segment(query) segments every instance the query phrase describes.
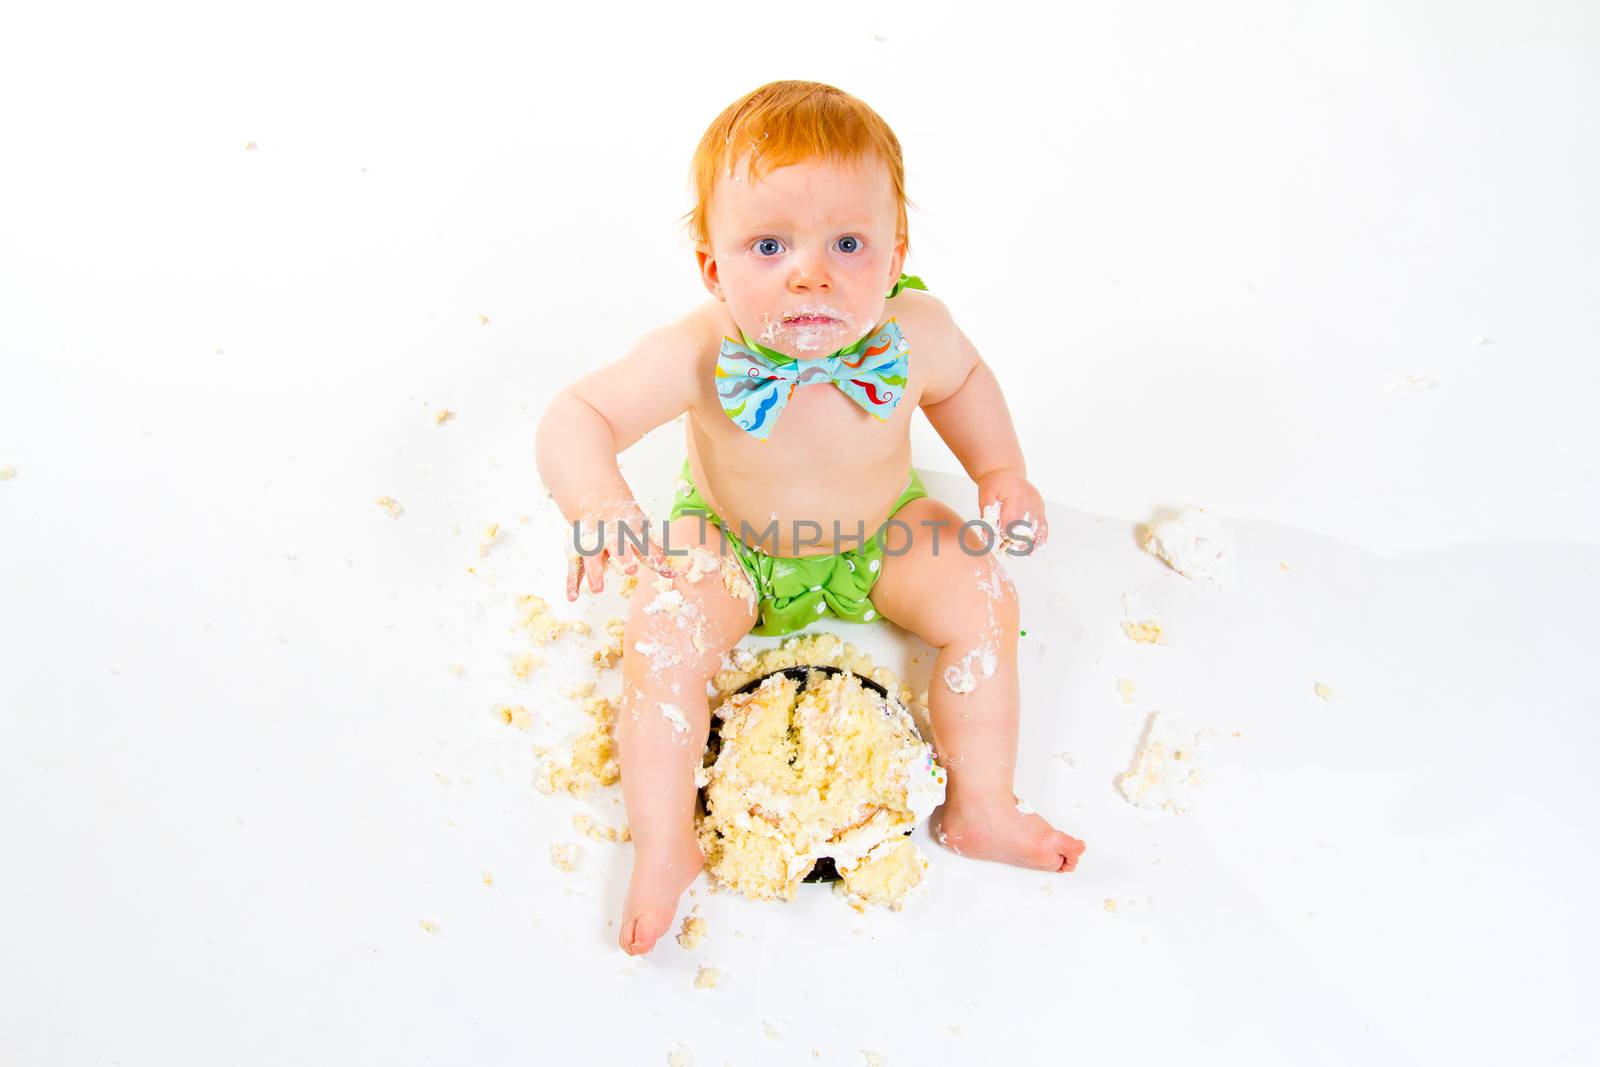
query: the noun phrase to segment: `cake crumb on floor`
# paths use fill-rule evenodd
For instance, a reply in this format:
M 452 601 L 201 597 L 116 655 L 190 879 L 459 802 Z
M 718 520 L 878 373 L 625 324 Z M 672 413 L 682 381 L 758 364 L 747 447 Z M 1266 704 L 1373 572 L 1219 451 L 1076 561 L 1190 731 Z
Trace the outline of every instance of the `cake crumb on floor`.
M 683 920 L 676 940 L 681 947 L 692 950 L 698 946 L 706 933 L 707 927 L 706 921 L 699 913 L 698 906 Z
M 1161 626 L 1153 621 L 1144 621 L 1140 622 L 1124 621 L 1121 626 L 1126 636 L 1134 642 L 1155 645 L 1163 642 L 1163 632 Z
M 1177 573 L 1201 586 L 1217 588 L 1228 584 L 1238 575 L 1234 551 L 1222 528 L 1202 507 L 1188 506 L 1175 513 L 1166 514 L 1140 531 L 1141 546 Z
M 516 605 L 520 617 L 517 625 L 526 631 L 535 645 L 546 645 L 569 633 L 589 635 L 592 629 L 582 620 L 562 620 L 550 612 L 548 602 L 536 595 L 529 594 L 518 598 Z
M 523 730 L 530 730 L 533 724 L 532 715 L 524 705 L 500 705 L 497 710 L 502 722 Z
M 611 843 L 628 842 L 631 838 L 628 827 L 616 828 L 600 823 L 587 813 L 578 812 L 572 816 L 572 824 L 575 830 L 594 840 Z

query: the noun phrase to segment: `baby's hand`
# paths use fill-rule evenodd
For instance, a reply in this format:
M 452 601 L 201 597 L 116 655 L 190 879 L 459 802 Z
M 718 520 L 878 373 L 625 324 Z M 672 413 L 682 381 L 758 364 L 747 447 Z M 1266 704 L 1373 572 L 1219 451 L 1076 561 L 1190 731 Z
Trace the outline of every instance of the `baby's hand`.
M 1018 545 L 1022 550 L 1016 555 L 1026 555 L 1042 546 L 1049 536 L 1042 496 L 1029 480 L 1020 472 L 1008 467 L 987 473 L 978 483 L 979 508 L 983 518 L 995 528 L 997 549 L 1009 545 Z
M 604 539 L 601 549 L 590 555 L 580 554 L 571 542 L 567 545 L 568 559 L 566 591 L 568 601 L 577 601 L 581 573 L 586 575 L 591 591 L 597 595 L 603 588 L 603 576 L 619 540 L 619 526 L 625 526 L 630 533 L 646 543 L 643 555 L 630 537 L 622 537 L 622 547 L 627 558 L 622 570 L 629 575 L 637 573 L 639 559 L 644 561 L 655 572 L 669 578 L 676 576 L 662 549 L 660 532 L 635 502 L 630 500 L 615 506 L 594 506 L 587 508 L 578 520 L 578 542 L 587 548 L 597 543 L 603 531 Z

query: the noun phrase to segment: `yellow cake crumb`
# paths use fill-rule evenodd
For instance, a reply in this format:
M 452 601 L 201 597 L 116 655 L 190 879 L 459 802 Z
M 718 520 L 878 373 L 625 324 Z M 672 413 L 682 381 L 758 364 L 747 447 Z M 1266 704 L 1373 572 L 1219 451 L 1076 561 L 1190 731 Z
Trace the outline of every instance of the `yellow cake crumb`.
M 16 477 L 17 471 L 15 467 L 9 464 L 4 466 L 0 466 L 0 481 L 7 481 Z
M 590 727 L 574 740 L 568 761 L 564 766 L 545 761 L 535 779 L 536 788 L 547 795 L 561 789 L 576 797 L 586 796 L 595 786 L 608 786 L 620 781 L 620 768 L 616 761 L 613 733 L 617 708 L 603 697 L 591 697 L 583 702 L 583 710 L 590 720 Z
M 530 594 L 517 598 L 516 607 L 520 614 L 518 625 L 528 633 L 535 645 L 546 645 L 569 633 L 588 635 L 591 631 L 589 625 L 581 620 L 563 620 L 550 613 L 548 603 L 541 597 Z
M 580 846 L 570 843 L 553 844 L 550 848 L 550 862 L 560 870 L 569 872 L 575 870 L 583 854 Z
M 572 824 L 575 830 L 594 840 L 612 843 L 628 842 L 631 838 L 628 827 L 616 828 L 600 823 L 587 813 L 579 812 L 572 816 Z
M 1136 622 L 1124 621 L 1121 625 L 1125 634 L 1129 639 L 1138 643 L 1153 644 L 1162 643 L 1163 635 L 1160 625 L 1153 621 Z
M 486 315 L 479 313 L 476 317 L 479 325 L 484 326 L 488 325 L 490 321 Z
M 596 685 L 593 680 L 567 687 L 561 691 L 562 695 L 568 699 L 575 700 L 587 699 L 593 695 Z
M 694 984 L 696 989 L 712 989 L 716 987 L 720 976 L 720 969 L 713 967 L 700 965 Z
M 839 868 L 843 880 L 835 884 L 835 889 L 856 911 L 864 911 L 868 904 L 887 906 L 896 911 L 904 909 L 908 895 L 922 884 L 929 864 L 908 837 L 901 836 L 878 844 L 854 866 Z
M 487 887 L 493 887 L 494 883 L 493 875 L 486 869 L 481 872 L 481 879 L 483 884 Z
M 483 529 L 478 548 L 478 553 L 480 557 L 486 556 L 499 540 L 501 526 L 497 523 L 490 523 Z
M 638 583 L 638 574 L 625 575 L 619 587 L 619 594 L 625 598 L 631 598 L 636 590 Z
M 453 677 L 460 678 L 464 677 L 466 673 L 466 669 L 464 665 L 459 663 L 454 663 L 449 667 L 449 672 Z
M 1117 911 L 1117 904 L 1115 900 L 1109 897 L 1104 899 L 1103 905 L 1105 910 L 1113 913 Z
M 402 515 L 404 511 L 403 507 L 400 502 L 387 495 L 383 495 L 376 499 L 375 503 L 386 511 L 389 516 L 396 519 Z
M 697 947 L 705 935 L 707 928 L 706 920 L 700 916 L 698 906 L 681 922 L 680 931 L 676 937 L 677 942 L 681 947 L 691 950 Z
M 456 417 L 456 413 L 448 409 L 439 409 L 434 416 L 435 425 L 442 425 Z
M 500 705 L 497 709 L 497 713 L 504 723 L 523 730 L 532 729 L 533 721 L 532 715 L 524 705 Z
M 439 925 L 431 919 L 418 919 L 417 921 L 420 928 L 426 932 L 430 933 L 437 933 L 439 929 Z
M 1117 678 L 1116 687 L 1123 704 L 1130 704 L 1134 703 L 1135 684 L 1131 679 L 1125 678 Z
M 669 1053 L 667 1059 L 668 1067 L 690 1067 L 689 1050 L 679 1042 Z
M 606 619 L 606 644 L 593 652 L 592 661 L 594 669 L 598 671 L 613 669 L 624 655 L 623 644 L 625 633 L 625 621 L 617 616 Z
M 811 664 L 835 666 L 879 681 L 891 692 L 899 691 L 902 683 L 892 672 L 878 666 L 867 656 L 833 633 L 819 632 L 790 636 L 774 647 L 755 655 L 744 648 L 736 648 L 729 654 L 733 665 L 720 671 L 713 678 L 713 687 L 724 697 L 755 678 L 798 665 Z M 920 703 L 927 704 L 925 690 Z
M 512 672 L 515 678 L 521 681 L 526 681 L 534 669 L 543 664 L 543 658 L 536 653 L 526 652 L 514 656 L 512 663 Z
M 1333 694 L 1333 690 L 1329 686 L 1319 681 L 1315 683 L 1314 690 L 1316 696 L 1323 701 L 1327 701 Z

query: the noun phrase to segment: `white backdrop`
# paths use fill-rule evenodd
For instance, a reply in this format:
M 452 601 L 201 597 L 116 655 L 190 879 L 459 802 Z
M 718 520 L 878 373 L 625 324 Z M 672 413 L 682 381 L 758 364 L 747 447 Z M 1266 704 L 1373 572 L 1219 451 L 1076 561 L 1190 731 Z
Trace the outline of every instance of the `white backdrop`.
M 702 296 L 676 217 L 687 209 L 688 156 L 706 123 L 737 94 L 774 77 L 814 77 L 861 95 L 893 124 L 907 151 L 914 269 L 945 299 L 1005 383 L 1035 480 L 1048 497 L 1124 518 L 1185 501 L 1307 528 L 1382 550 L 1496 537 L 1600 542 L 1592 410 L 1600 396 L 1600 239 L 1593 188 L 1600 187 L 1600 13 L 1585 3 L 1049 4 L 648 5 L 552 10 L 525 5 L 30 5 L 0 22 L 0 300 L 4 301 L 0 460 L 42 475 L 82 426 L 189 425 L 248 466 L 289 449 L 301 424 L 350 416 L 344 382 L 372 396 L 446 393 L 462 377 L 493 376 L 535 416 L 550 392 Z M 958 470 L 926 423 L 918 420 L 918 464 Z M 270 437 L 233 424 L 240 407 L 278 411 Z M 1411 378 L 1430 379 L 1433 389 L 1389 391 Z
M 1597 408 L 1600 8 L 1584 3 L 919 3 L 505 5 L 12 3 L 0 12 L 0 470 L 0 679 L 0 1060 L 50 1065 L 659 1063 L 681 1041 L 698 1064 L 929 1063 L 1141 1060 L 1203 1064 L 1595 1062 L 1583 991 L 1600 942 L 1589 889 L 1600 875 L 1593 654 L 1600 583 Z M 533 591 L 600 628 L 621 597 L 559 601 L 562 526 L 540 493 L 532 452 L 536 422 L 553 392 L 703 296 L 676 218 L 689 208 L 686 166 L 703 127 L 738 94 L 777 77 L 815 77 L 859 94 L 890 120 L 907 149 L 914 270 L 945 300 L 1000 376 L 1054 526 L 1050 547 L 1015 566 L 1025 629 L 1019 794 L 1091 846 L 1077 873 L 1059 878 L 962 859 L 930 842 L 930 895 L 904 913 L 857 916 L 822 892 L 781 908 L 696 890 L 712 926 L 705 945 L 629 960 L 614 945 L 631 850 L 576 838 L 574 811 L 620 822 L 614 789 L 581 801 L 535 793 L 532 742 L 561 745 L 582 723 L 558 688 L 583 672 L 591 646 L 566 642 L 528 683 L 512 678 L 514 598 Z M 1216 733 L 1202 803 L 1183 819 L 1130 807 L 1112 787 L 1156 709 Z M 1135 549 L 1131 521 L 1188 501 L 1210 506 L 1240 545 L 1238 588 L 1205 595 Z M 669 423 L 628 451 L 623 470 L 654 515 L 668 503 L 684 429 Z M 923 687 L 927 650 L 897 630 L 827 625 Z M 973 515 L 970 483 L 920 420 L 914 458 L 935 494 Z M 1128 617 L 1160 619 L 1168 645 L 1133 645 L 1119 628 Z M 549 866 L 551 843 L 580 842 L 588 857 L 570 876 Z M 508 700 L 533 709 L 532 735 L 504 725 L 495 708 Z M 705 962 L 724 968 L 717 991 L 692 985 Z M 476 534 L 492 521 L 502 539 L 481 557 Z

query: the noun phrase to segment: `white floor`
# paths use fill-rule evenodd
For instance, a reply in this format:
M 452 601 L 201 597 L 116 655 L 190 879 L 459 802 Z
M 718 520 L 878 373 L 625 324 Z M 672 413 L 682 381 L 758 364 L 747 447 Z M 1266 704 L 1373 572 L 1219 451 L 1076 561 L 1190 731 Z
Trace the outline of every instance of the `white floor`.
M 590 641 L 523 688 L 511 676 L 513 598 L 539 591 L 566 613 L 558 585 L 561 527 L 517 454 L 474 453 L 468 419 L 436 428 L 421 400 L 363 461 L 331 469 L 280 456 L 277 473 L 227 478 L 231 459 L 194 449 L 182 432 L 106 432 L 112 449 L 35 436 L 39 462 L 0 486 L 6 528 L 0 686 L 1 1019 L 8 1063 L 662 1064 L 679 1042 L 698 1065 L 887 1062 L 1146 1063 L 1595 1062 L 1585 982 L 1594 952 L 1596 698 L 1591 671 L 1600 550 L 1559 544 L 1494 544 L 1387 559 L 1302 531 L 1224 517 L 1244 560 L 1235 588 L 1201 592 L 1136 549 L 1131 524 L 1052 508 L 1051 546 L 1010 568 L 1022 591 L 1024 722 L 1018 792 L 1090 845 L 1077 874 L 1052 876 L 966 861 L 921 838 L 934 863 L 931 891 L 903 913 L 859 916 L 820 887 L 784 907 L 696 891 L 710 934 L 694 952 L 667 941 L 647 960 L 629 960 L 614 945 L 631 848 L 580 840 L 569 824 L 575 810 L 622 821 L 614 789 L 583 804 L 534 790 L 531 742 L 567 737 L 579 722 L 555 688 L 580 675 Z M 1113 789 L 1153 708 L 1219 735 L 1200 762 L 1213 777 L 1182 817 L 1133 809 Z M 659 514 L 683 452 L 669 426 L 626 456 L 625 473 Z M 922 683 L 930 661 L 903 634 L 836 623 L 837 631 Z M 1119 630 L 1123 618 L 1160 620 L 1170 643 L 1136 646 Z M 930 473 L 929 490 L 971 515 L 967 482 Z M 540 721 L 531 736 L 500 723 L 493 708 L 524 702 Z M 551 866 L 548 846 L 573 840 L 586 855 L 574 874 Z M 570 610 L 597 624 L 623 604 L 611 590 Z M 480 559 L 478 528 L 495 519 L 509 534 Z M 701 963 L 722 970 L 715 990 L 693 987 Z M 393 521 L 371 501 L 383 492 L 405 505 Z M 1118 698 L 1119 676 L 1136 682 L 1133 704 Z
M 1600 1064 L 1593 1024 L 1597 812 L 1600 392 L 1597 213 L 1600 6 L 1575 0 L 1514 4 L 866 4 L 607 5 L 274 3 L 269 19 L 212 3 L 12 3 L 1 24 L 0 191 L 0 473 L 0 662 L 0 1066 L 664 1064 L 679 1042 L 693 1065 L 886 1064 Z M 574 811 L 621 820 L 617 797 L 549 798 L 534 790 L 532 744 L 563 740 L 579 725 L 557 689 L 581 670 L 559 662 L 524 687 L 512 678 L 514 598 L 541 591 L 561 609 L 562 526 L 543 505 L 531 455 L 537 417 L 554 392 L 704 297 L 679 220 L 692 148 L 719 109 L 779 77 L 819 78 L 861 96 L 891 123 L 905 150 L 915 273 L 925 277 L 997 373 L 1055 532 L 1039 557 L 1012 563 L 1025 610 L 1022 796 L 1090 846 L 1076 874 L 1055 877 L 975 863 L 937 848 L 930 893 L 902 914 L 856 915 L 824 889 L 766 907 L 698 889 L 708 939 L 634 962 L 614 947 L 630 849 L 577 838 Z M 1217 734 L 1189 815 L 1135 810 L 1113 787 L 1153 709 Z M 1189 501 L 1217 511 L 1244 555 L 1236 589 L 1197 591 L 1136 548 L 1131 519 Z M 624 456 L 629 481 L 660 515 L 683 454 L 682 426 L 667 425 Z M 920 683 L 930 661 L 892 629 L 839 629 Z M 923 469 L 958 470 L 924 419 L 912 441 Z M 1125 617 L 1159 619 L 1171 642 L 1135 646 L 1118 629 Z M 931 490 L 975 516 L 967 480 L 929 473 Z M 578 841 L 586 857 L 571 875 L 550 865 L 550 844 Z M 623 606 L 615 590 L 570 609 L 597 623 Z M 495 717 L 508 700 L 535 711 L 531 735 Z M 507 534 L 480 559 L 477 532 L 493 521 Z M 721 968 L 717 989 L 693 988 L 700 964 Z

